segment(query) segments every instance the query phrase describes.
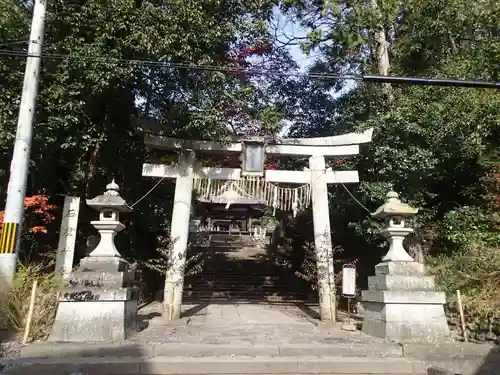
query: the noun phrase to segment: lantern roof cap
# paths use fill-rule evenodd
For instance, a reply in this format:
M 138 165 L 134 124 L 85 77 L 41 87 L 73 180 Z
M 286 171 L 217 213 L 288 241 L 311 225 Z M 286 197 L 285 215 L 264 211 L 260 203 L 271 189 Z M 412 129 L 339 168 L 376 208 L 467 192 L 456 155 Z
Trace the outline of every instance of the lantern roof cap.
M 384 219 L 387 217 L 409 217 L 415 215 L 418 211 L 418 210 L 405 203 L 401 202 L 397 193 L 391 190 L 387 194 L 385 203 L 378 208 L 371 216 L 375 218 Z
M 97 196 L 92 199 L 87 199 L 86 204 L 90 207 L 100 212 L 106 210 L 113 210 L 121 212 L 128 212 L 132 211 L 132 210 L 123 198 L 118 193 L 119 188 L 114 179 L 110 183 L 106 185 L 106 191 L 102 194 Z

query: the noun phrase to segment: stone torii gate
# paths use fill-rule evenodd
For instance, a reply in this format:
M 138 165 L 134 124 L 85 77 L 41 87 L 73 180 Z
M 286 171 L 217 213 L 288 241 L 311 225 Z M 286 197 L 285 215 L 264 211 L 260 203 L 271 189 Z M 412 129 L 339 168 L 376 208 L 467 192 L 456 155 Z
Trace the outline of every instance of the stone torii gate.
M 327 184 L 344 183 L 359 183 L 358 171 L 334 171 L 330 168 L 326 168 L 325 157 L 344 157 L 359 154 L 361 144 L 371 143 L 373 128 L 361 133 L 351 133 L 343 135 L 317 138 L 282 139 L 265 142 L 259 139 L 233 140 L 223 143 L 205 140 L 188 140 L 159 136 L 145 135 L 145 145 L 158 149 L 180 151 L 179 163 L 175 165 L 144 164 L 142 175 L 148 177 L 175 178 L 176 182 L 171 227 L 171 237 L 174 241 L 171 260 L 171 267 L 166 276 L 164 296 L 164 311 L 165 319 L 172 320 L 180 318 L 181 312 L 184 270 L 188 240 L 192 196 L 195 179 L 238 181 L 246 177 L 262 177 L 262 183 L 309 184 L 312 204 L 315 244 L 318 273 L 318 284 L 320 307 L 320 316 L 322 320 L 335 320 L 335 298 L 333 260 L 327 189 Z M 195 162 L 195 151 L 204 152 L 243 153 L 242 168 L 202 167 Z M 283 156 L 309 156 L 309 168 L 302 171 L 280 170 L 263 170 L 265 154 Z

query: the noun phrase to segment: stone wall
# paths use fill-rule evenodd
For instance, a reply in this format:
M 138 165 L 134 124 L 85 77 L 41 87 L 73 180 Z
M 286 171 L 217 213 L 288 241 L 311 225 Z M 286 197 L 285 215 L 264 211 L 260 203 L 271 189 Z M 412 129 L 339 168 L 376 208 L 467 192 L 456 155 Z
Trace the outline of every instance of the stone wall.
M 467 336 L 469 341 L 484 342 L 495 342 L 496 344 L 500 344 L 500 316 L 493 316 L 489 318 L 485 318 L 469 316 L 466 316 L 466 328 Z M 455 302 L 449 302 L 445 307 L 445 311 L 450 329 L 455 337 L 460 339 L 463 337 L 459 313 Z

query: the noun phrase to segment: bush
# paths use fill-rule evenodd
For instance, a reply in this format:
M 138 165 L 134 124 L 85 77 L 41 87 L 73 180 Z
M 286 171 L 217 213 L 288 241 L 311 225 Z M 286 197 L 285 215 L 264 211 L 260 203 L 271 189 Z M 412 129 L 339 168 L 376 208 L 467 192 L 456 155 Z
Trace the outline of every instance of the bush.
M 50 271 L 52 265 L 40 264 L 21 265 L 18 269 L 13 281 L 11 290 L 7 293 L 3 293 L 2 303 L 0 313 L 2 320 L 5 322 L 6 328 L 14 334 L 22 332 L 24 330 L 29 307 L 33 282 L 38 279 L 36 296 L 33 315 L 29 337 L 32 341 L 46 338 L 50 333 L 54 320 L 58 305 L 57 292 L 60 285 L 60 281 L 54 272 Z
M 295 272 L 296 276 L 308 282 L 312 290 L 317 290 L 318 286 L 317 257 L 315 249 L 315 245 L 311 242 L 307 242 L 303 247 L 305 256 L 300 268 L 300 269 Z M 333 247 L 330 261 L 335 265 L 333 277 L 334 277 L 334 286 L 336 290 L 338 290 L 342 281 L 342 270 L 340 266 L 345 263 L 342 258 L 343 250 L 341 247 L 337 246 Z M 351 263 L 357 263 L 356 260 Z
M 158 246 L 157 251 L 160 257 L 147 260 L 146 262 L 135 262 L 139 266 L 143 266 L 165 277 L 173 266 L 173 245 L 177 239 L 172 239 L 167 236 L 158 236 Z M 195 255 L 186 258 L 183 272 L 183 276 L 189 276 L 201 272 L 203 265 L 203 260 L 200 259 L 203 254 L 199 253 Z
M 491 244 L 494 246 L 500 246 L 500 231 L 496 228 L 497 220 L 493 214 L 480 207 L 462 207 L 458 209 L 447 213 L 442 221 L 440 230 L 442 239 L 448 248 L 453 249 L 462 249 L 474 247 L 479 243 Z
M 428 258 L 428 271 L 436 277 L 437 285 L 447 294 L 449 302 L 448 308 L 454 311 L 456 306 L 456 290 L 460 290 L 465 310 L 468 320 L 483 319 L 493 316 L 500 316 L 500 246 L 491 246 L 481 242 L 471 243 L 461 251 L 454 252 L 450 254 L 442 254 Z

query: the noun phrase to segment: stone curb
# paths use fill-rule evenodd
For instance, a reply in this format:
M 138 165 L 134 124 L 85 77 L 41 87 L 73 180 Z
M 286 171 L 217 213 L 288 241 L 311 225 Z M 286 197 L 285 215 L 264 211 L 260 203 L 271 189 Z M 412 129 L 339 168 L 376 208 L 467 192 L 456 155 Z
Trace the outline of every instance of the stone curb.
M 420 358 L 422 357 L 436 359 L 442 359 L 458 358 L 463 359 L 468 358 L 485 357 L 493 351 L 497 351 L 498 347 L 494 345 L 469 343 L 463 343 L 452 342 L 448 343 L 423 344 L 409 343 L 404 343 L 400 344 L 402 348 L 405 357 L 416 357 Z
M 343 357 L 305 358 L 301 359 L 261 357 L 257 358 L 207 357 L 202 358 L 182 357 L 130 358 L 125 357 L 113 358 L 89 358 L 80 358 L 40 359 L 36 361 L 28 361 L 24 359 L 9 361 L 3 372 L 12 375 L 66 375 L 70 373 L 79 373 L 96 375 L 113 374 L 127 375 L 178 374 L 299 374 L 344 374 L 411 375 L 425 375 L 428 367 L 422 362 L 408 360 L 401 358 L 347 358 Z
M 291 344 L 283 345 L 230 345 L 208 344 L 157 343 L 145 344 L 115 344 L 61 343 L 43 343 L 25 346 L 21 350 L 21 357 L 26 358 L 67 357 L 114 357 L 118 356 L 135 357 L 158 357 L 167 356 L 171 357 L 182 356 L 190 357 L 215 356 L 245 356 L 254 357 L 258 356 L 287 357 L 298 357 L 311 356 L 322 357 L 327 356 L 364 357 L 403 357 L 403 351 L 401 347 L 394 344 L 381 346 L 377 344 L 365 344 L 357 343 L 345 344 L 295 345 Z

